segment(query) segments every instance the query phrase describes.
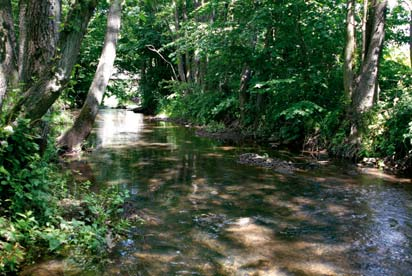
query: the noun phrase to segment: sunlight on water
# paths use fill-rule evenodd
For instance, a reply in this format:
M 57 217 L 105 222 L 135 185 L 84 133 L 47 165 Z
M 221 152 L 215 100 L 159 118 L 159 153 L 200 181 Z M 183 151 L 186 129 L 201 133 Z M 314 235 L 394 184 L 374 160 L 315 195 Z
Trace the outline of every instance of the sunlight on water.
M 290 174 L 281 174 L 271 170 L 238 164 L 238 156 L 243 153 L 264 151 L 273 156 L 280 153 L 252 146 L 238 146 L 195 136 L 193 129 L 177 126 L 169 123 L 145 121 L 142 115 L 122 110 L 106 110 L 101 111 L 95 131 L 98 149 L 88 154 L 80 164 L 96 187 L 113 186 L 128 190 L 131 196 L 124 208 L 126 217 L 136 220 L 128 235 L 112 252 L 112 261 L 95 275 L 294 275 L 347 275 L 362 276 L 410 275 L 412 268 L 412 223 L 412 188 L 410 179 L 401 179 L 372 171 L 361 171 L 346 163 L 331 161 L 326 165 L 322 165 Z
M 97 147 L 106 148 L 115 146 L 126 146 L 139 140 L 141 132 L 144 126 L 142 114 L 137 114 L 131 111 L 123 110 L 105 110 L 102 112 L 100 112 L 97 122 Z

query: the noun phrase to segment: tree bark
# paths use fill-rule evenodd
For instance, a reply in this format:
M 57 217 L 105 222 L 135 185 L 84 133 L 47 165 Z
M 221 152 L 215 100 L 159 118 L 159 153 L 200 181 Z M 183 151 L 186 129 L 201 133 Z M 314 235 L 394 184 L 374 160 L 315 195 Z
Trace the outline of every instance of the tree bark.
M 370 38 L 366 48 L 367 50 L 364 62 L 363 62 L 359 78 L 359 82 L 356 88 L 355 88 L 352 100 L 354 110 L 357 114 L 361 114 L 370 109 L 373 105 L 376 90 L 378 83 L 378 77 L 379 61 L 382 49 L 385 33 L 385 21 L 387 4 L 387 0 L 373 0 L 371 9 L 373 13 L 368 20 L 371 21 L 371 28 L 369 36 Z
M 13 83 L 16 78 L 16 58 L 15 51 L 16 45 L 14 27 L 12 13 L 11 4 L 10 0 L 0 0 L 0 111 L 1 111 L 4 99 L 6 95 L 9 83 Z
M 240 116 L 240 120 L 241 124 L 243 124 L 245 119 L 245 108 L 247 100 L 247 91 L 248 87 L 252 74 L 252 72 L 249 66 L 245 65 L 242 71 L 240 86 L 239 93 L 239 100 Z
M 8 117 L 8 121 L 12 121 L 22 112 L 26 118 L 33 120 L 40 119 L 47 111 L 59 96 L 65 85 L 69 79 L 80 50 L 81 42 L 86 32 L 88 24 L 95 10 L 98 0 L 91 0 L 87 1 L 81 0 L 77 0 L 70 11 L 63 29 L 60 34 L 56 53 L 53 58 L 54 62 L 44 72 L 44 76 L 33 84 L 23 95 L 13 108 Z
M 181 54 L 178 48 L 176 54 L 177 59 L 178 71 L 180 79 L 182 82 L 186 82 L 186 76 L 185 69 L 184 58 L 182 52 Z M 175 29 L 176 33 L 175 37 L 176 41 L 179 37 L 180 24 L 179 20 L 178 5 L 177 1 L 173 1 L 174 7 L 174 11 Z
M 354 75 L 353 71 L 355 56 L 356 47 L 355 28 L 355 0 L 348 0 L 347 3 L 346 31 L 346 41 L 344 59 L 344 87 L 345 95 L 348 101 L 350 100 L 352 95 L 353 89 L 353 85 Z
M 366 52 L 366 46 L 367 40 L 366 27 L 368 15 L 368 7 L 369 3 L 368 0 L 364 0 L 363 7 L 362 26 L 362 44 L 361 63 L 362 65 L 364 58 L 365 60 Z
M 22 80 L 22 76 L 23 74 L 22 70 L 24 70 L 24 64 L 23 66 L 25 52 L 27 48 L 27 38 L 26 40 L 27 32 L 27 23 L 26 25 L 27 20 L 26 16 L 27 10 L 28 0 L 19 0 L 19 29 L 18 50 L 18 72 L 19 80 Z
M 59 139 L 59 145 L 68 150 L 71 151 L 80 149 L 80 145 L 87 137 L 91 131 L 101 103 L 107 86 L 112 73 L 114 62 L 116 55 L 116 46 L 120 30 L 121 14 L 121 0 L 112 0 L 111 5 L 107 19 L 107 26 L 104 44 L 97 69 L 93 81 L 91 85 L 85 102 L 79 115 L 76 119 L 73 126 Z
M 29 0 L 25 2 L 21 1 L 20 13 L 25 16 L 21 18 L 20 41 L 21 39 L 19 54 L 19 81 L 24 84 L 23 89 L 27 89 L 35 81 L 39 79 L 50 66 L 51 61 L 55 53 L 58 37 L 58 26 L 60 25 L 61 7 L 60 0 Z
M 351 144 L 355 145 L 353 152 L 349 154 L 354 157 L 356 149 L 359 145 L 361 137 L 360 130 L 362 126 L 362 120 L 363 114 L 372 108 L 376 100 L 378 88 L 378 82 L 379 62 L 381 55 L 385 33 L 385 21 L 387 5 L 387 0 L 372 0 L 370 7 L 370 12 L 368 17 L 366 39 L 367 44 L 365 46 L 365 58 L 362 65 L 359 77 L 358 75 L 356 86 L 353 91 L 351 110 L 351 129 L 349 139 Z
M 412 67 L 412 3 L 410 6 L 411 13 L 409 19 L 409 61 L 411 65 L 411 69 Z

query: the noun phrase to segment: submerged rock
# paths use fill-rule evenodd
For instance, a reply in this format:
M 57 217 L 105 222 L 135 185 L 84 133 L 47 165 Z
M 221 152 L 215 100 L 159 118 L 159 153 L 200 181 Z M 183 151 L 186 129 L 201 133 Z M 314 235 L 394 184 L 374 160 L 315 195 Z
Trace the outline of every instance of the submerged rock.
M 273 169 L 278 172 L 283 173 L 294 173 L 292 172 L 296 170 L 296 168 L 293 164 L 281 159 L 267 157 L 263 156 L 253 153 L 246 153 L 239 156 L 239 158 L 238 163 Z

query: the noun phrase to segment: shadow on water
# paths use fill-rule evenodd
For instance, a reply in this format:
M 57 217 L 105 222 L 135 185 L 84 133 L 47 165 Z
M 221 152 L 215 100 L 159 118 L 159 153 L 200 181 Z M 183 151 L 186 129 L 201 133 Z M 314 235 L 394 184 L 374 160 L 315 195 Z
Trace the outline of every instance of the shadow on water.
M 146 222 L 132 227 L 129 237 L 118 245 L 113 255 L 113 262 L 98 273 L 105 275 L 408 275 L 412 269 L 412 189 L 410 185 L 398 183 L 397 179 L 391 179 L 354 172 L 353 167 L 337 164 L 332 164 L 290 174 L 278 174 L 271 170 L 242 165 L 236 162 L 238 155 L 247 152 L 262 152 L 266 150 L 241 145 L 235 146 L 195 136 L 193 130 L 163 122 L 146 122 L 141 115 L 121 110 L 103 110 L 99 119 L 93 141 L 97 149 L 82 160 L 91 170 L 90 178 L 96 186 L 115 185 L 130 191 L 131 197 L 126 207 L 127 215 L 141 218 Z

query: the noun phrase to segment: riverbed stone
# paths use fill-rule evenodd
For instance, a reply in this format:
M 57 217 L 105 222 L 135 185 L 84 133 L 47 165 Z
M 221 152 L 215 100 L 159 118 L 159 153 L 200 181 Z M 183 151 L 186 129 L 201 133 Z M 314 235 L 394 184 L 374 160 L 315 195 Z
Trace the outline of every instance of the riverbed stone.
M 251 165 L 260 167 L 272 169 L 280 173 L 286 173 L 284 174 L 294 173 L 292 172 L 296 170 L 296 167 L 291 163 L 284 160 L 264 156 L 253 153 L 246 153 L 240 155 L 237 163 Z

